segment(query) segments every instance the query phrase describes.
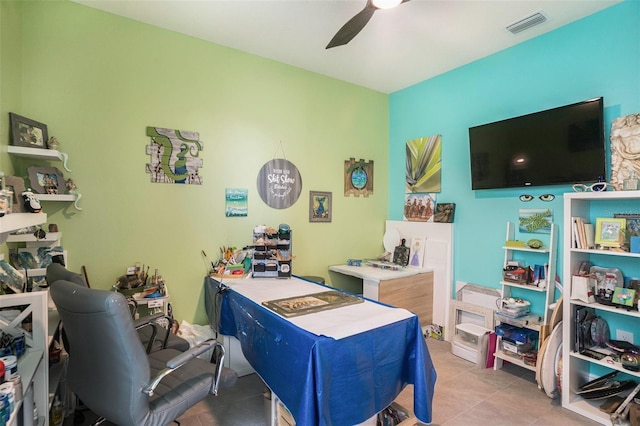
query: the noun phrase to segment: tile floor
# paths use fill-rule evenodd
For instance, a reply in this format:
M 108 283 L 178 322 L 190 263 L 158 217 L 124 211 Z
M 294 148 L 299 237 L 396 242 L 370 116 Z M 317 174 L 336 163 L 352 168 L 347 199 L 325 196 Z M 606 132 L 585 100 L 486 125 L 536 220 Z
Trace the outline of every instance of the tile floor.
M 430 339 L 427 342 L 438 376 L 433 405 L 433 425 L 459 426 L 479 425 L 504 426 L 521 425 L 549 426 L 592 425 L 598 424 L 560 407 L 558 400 L 550 400 L 536 385 L 533 372 L 507 364 L 502 370 L 476 369 L 473 364 L 451 354 L 449 343 Z M 257 375 L 253 374 L 240 378 L 235 388 L 221 391 L 218 397 L 211 396 L 190 409 L 179 420 L 182 426 L 263 426 L 267 424 L 264 395 L 265 386 Z M 398 403 L 408 408 L 412 407 L 412 386 L 407 386 L 397 399 Z M 65 419 L 64 426 L 74 426 L 73 415 Z M 84 424 L 88 424 L 94 415 L 87 412 Z M 107 426 L 112 424 L 102 423 Z

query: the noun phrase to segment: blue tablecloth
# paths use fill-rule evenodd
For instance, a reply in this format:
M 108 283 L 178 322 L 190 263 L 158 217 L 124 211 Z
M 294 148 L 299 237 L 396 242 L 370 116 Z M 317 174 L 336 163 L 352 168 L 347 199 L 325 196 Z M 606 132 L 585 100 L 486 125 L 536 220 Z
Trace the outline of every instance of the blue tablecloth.
M 414 384 L 414 413 L 421 422 L 430 423 L 432 418 L 432 401 L 436 375 L 417 316 L 337 340 L 308 332 L 292 324 L 286 319 L 255 303 L 229 287 L 222 295 L 219 311 L 219 333 L 237 337 L 246 359 L 292 414 L 298 425 L 354 425 L 365 421 L 389 405 L 407 384 Z M 205 278 L 206 307 L 211 320 L 215 324 L 210 311 L 218 285 L 217 280 Z

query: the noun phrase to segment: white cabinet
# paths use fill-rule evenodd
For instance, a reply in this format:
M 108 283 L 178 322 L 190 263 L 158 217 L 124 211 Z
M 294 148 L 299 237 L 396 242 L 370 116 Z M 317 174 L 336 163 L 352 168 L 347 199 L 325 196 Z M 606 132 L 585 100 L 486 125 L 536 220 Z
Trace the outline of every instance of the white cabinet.
M 18 373 L 21 377 L 23 388 L 23 400 L 19 402 L 10 419 L 8 425 L 20 424 L 18 416 L 22 416 L 22 424 L 26 426 L 33 426 L 34 414 L 34 402 L 38 415 L 38 425 L 48 425 L 48 416 L 49 406 L 48 402 L 49 386 L 48 339 L 48 315 L 47 308 L 48 292 L 41 291 L 37 292 L 0 296 L 0 308 L 14 308 L 21 311 L 19 315 L 13 318 L 0 315 L 0 326 L 3 330 L 12 329 L 20 330 L 22 321 L 30 315 L 32 319 L 32 331 L 24 331 L 26 343 L 26 352 L 18 359 Z
M 572 247 L 572 236 L 571 217 L 580 216 L 595 224 L 598 217 L 612 217 L 616 213 L 623 213 L 637 210 L 640 199 L 640 191 L 615 191 L 605 192 L 568 193 L 564 195 L 563 276 L 565 300 L 563 308 L 563 350 L 562 403 L 563 407 L 603 424 L 611 424 L 609 416 L 598 409 L 604 400 L 586 400 L 576 394 L 577 389 L 592 379 L 614 371 L 622 373 L 629 379 L 640 381 L 640 373 L 624 369 L 621 364 L 610 359 L 597 360 L 579 353 L 575 350 L 576 334 L 575 329 L 576 311 L 579 307 L 588 306 L 595 309 L 597 315 L 605 319 L 609 325 L 612 340 L 616 338 L 616 330 L 624 330 L 630 332 L 635 339 L 635 344 L 639 343 L 640 312 L 633 310 L 629 311 L 597 303 L 587 303 L 577 300 L 570 300 L 572 277 L 576 273 L 582 262 L 590 262 L 594 265 L 609 268 L 619 268 L 626 277 L 640 276 L 640 254 L 608 250 L 580 249 Z
M 49 333 L 48 292 L 38 292 L 10 295 L 0 295 L 0 308 L 20 307 L 22 313 L 14 319 L 5 319 L 0 315 L 0 329 L 20 327 L 20 321 L 31 313 L 32 319 L 32 331 L 25 334 L 27 351 L 18 361 L 18 372 L 21 376 L 23 387 L 23 400 L 12 416 L 9 422 L 10 426 L 19 423 L 17 418 L 22 412 L 23 420 L 22 425 L 29 426 L 33 424 L 33 407 L 34 403 L 37 410 L 40 425 L 48 425 L 49 400 L 49 368 L 48 357 Z M 10 233 L 25 227 L 39 225 L 46 222 L 48 216 L 44 213 L 12 213 L 0 218 L 0 242 L 4 242 Z
M 503 279 L 500 283 L 502 288 L 502 298 L 518 297 L 533 303 L 534 309 L 528 315 L 517 318 L 507 318 L 496 313 L 496 323 L 505 323 L 536 332 L 538 345 L 543 341 L 549 331 L 547 326 L 549 322 L 550 313 L 555 291 L 557 230 L 555 224 L 551 224 L 550 232 L 547 243 L 540 249 L 525 247 L 504 246 L 504 268 L 512 261 L 518 262 L 522 266 L 532 266 L 538 264 L 545 267 L 545 277 L 536 284 L 538 285 L 512 282 Z M 536 364 L 531 362 L 527 363 L 513 351 L 503 349 L 503 343 L 499 337 L 496 347 L 494 369 L 502 368 L 502 361 L 507 361 L 533 371 L 536 371 Z M 507 222 L 506 241 L 515 241 L 515 223 Z

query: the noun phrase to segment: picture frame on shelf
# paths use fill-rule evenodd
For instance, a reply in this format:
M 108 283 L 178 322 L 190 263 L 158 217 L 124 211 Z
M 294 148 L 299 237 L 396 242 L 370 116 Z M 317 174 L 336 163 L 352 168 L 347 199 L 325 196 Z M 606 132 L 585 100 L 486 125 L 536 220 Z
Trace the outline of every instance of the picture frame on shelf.
M 614 213 L 614 218 L 623 218 L 626 220 L 625 229 L 624 241 L 627 246 L 630 244 L 630 238 L 636 236 L 640 237 L 640 214 Z
M 331 222 L 332 216 L 332 193 L 330 192 L 310 191 L 309 200 L 309 222 Z
M 22 193 L 26 190 L 24 178 L 16 176 L 5 176 L 5 185 L 10 188 L 13 193 L 12 213 L 20 213 L 24 211 L 23 206 L 22 197 Z
M 426 238 L 419 236 L 413 236 L 411 242 L 409 260 L 409 265 L 414 267 L 423 268 L 424 251 L 426 243 Z
M 636 290 L 627 288 L 620 287 L 616 287 L 613 294 L 612 301 L 614 304 L 629 307 L 633 307 L 635 302 Z
M 47 125 L 39 122 L 13 113 L 9 113 L 11 129 L 11 144 L 17 146 L 47 149 L 48 133 Z
M 31 189 L 38 194 L 65 194 L 65 181 L 62 172 L 58 169 L 54 167 L 47 167 L 32 165 L 27 168 L 28 176 Z
M 626 221 L 624 218 L 596 218 L 595 244 L 604 247 L 619 247 L 623 244 L 624 240 Z

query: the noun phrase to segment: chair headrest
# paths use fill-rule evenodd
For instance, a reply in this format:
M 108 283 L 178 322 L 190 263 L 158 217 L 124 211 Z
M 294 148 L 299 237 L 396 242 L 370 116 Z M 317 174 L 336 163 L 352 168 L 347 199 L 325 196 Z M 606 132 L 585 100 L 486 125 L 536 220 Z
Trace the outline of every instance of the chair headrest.
M 46 273 L 46 282 L 50 285 L 59 280 L 65 280 L 84 287 L 88 287 L 84 277 L 82 274 L 76 273 L 70 271 L 60 264 L 55 262 L 50 264 L 47 268 Z

